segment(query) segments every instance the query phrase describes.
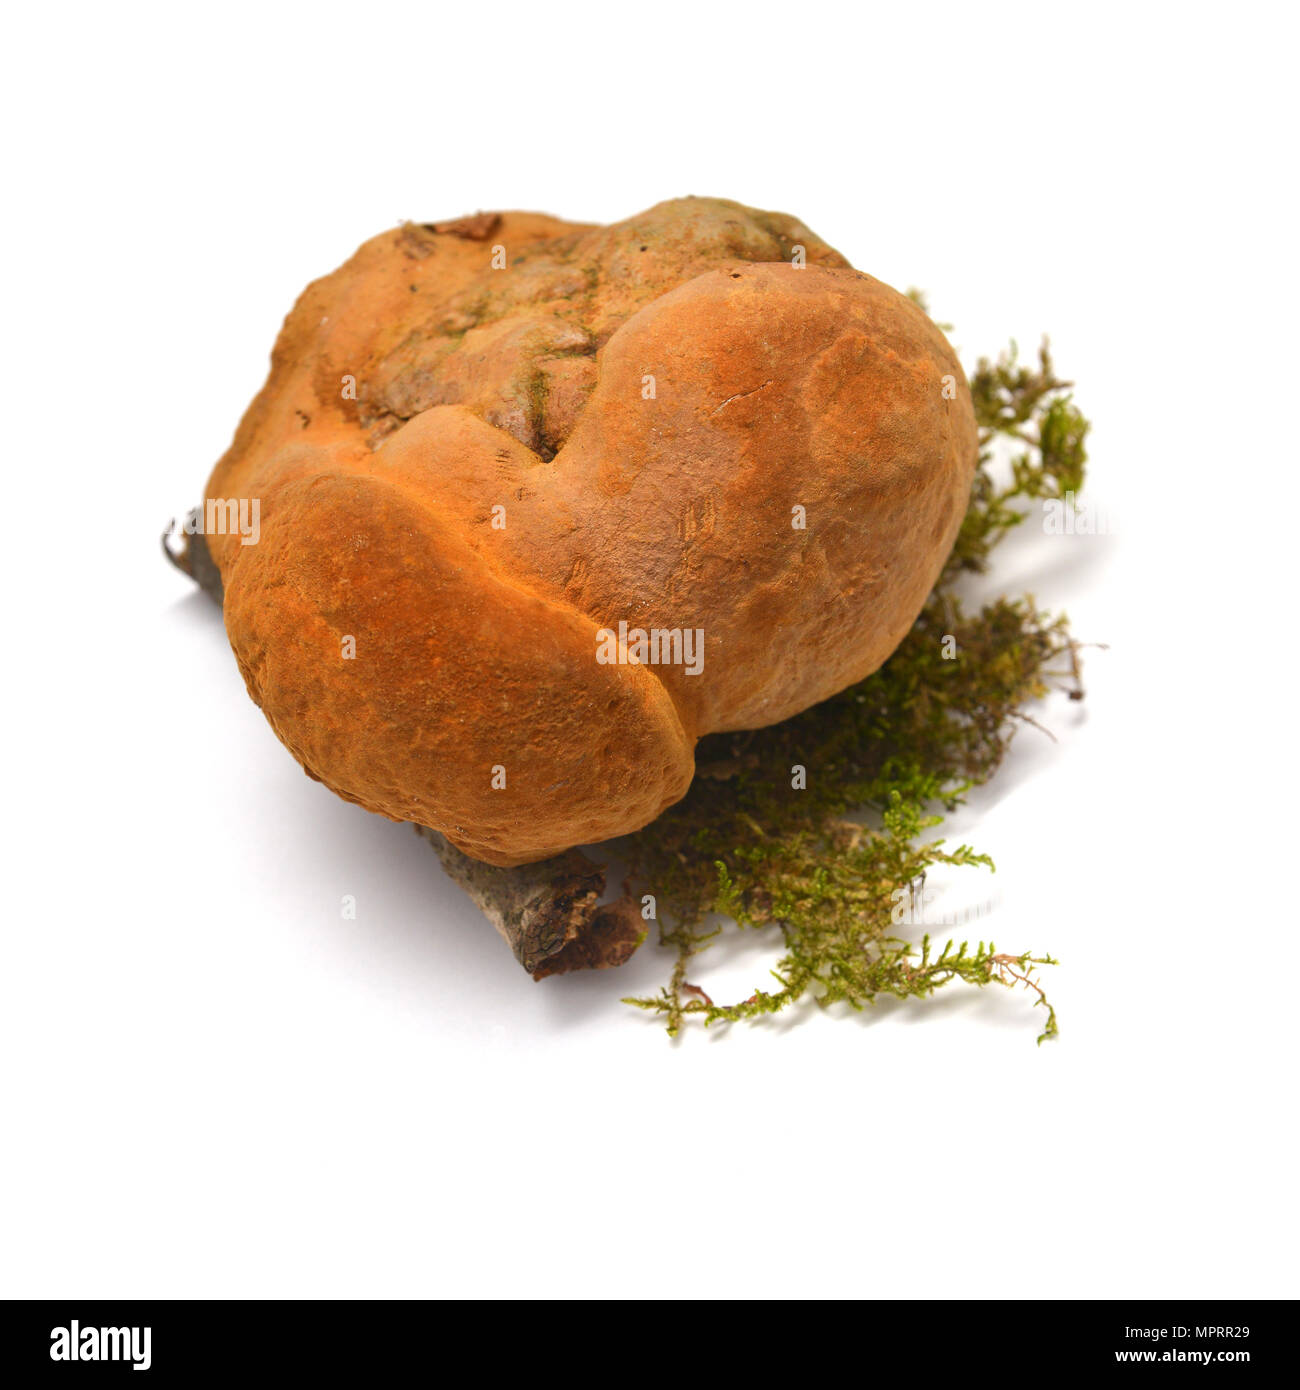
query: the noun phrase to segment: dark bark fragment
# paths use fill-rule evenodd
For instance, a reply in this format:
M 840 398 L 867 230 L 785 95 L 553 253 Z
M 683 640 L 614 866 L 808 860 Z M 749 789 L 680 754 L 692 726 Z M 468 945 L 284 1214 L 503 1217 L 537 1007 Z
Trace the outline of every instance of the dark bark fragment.
M 636 950 L 646 932 L 636 904 L 627 896 L 607 905 L 597 905 L 605 885 L 605 870 L 576 850 L 533 864 L 504 868 L 485 864 L 464 855 L 435 830 L 417 825 L 415 830 L 432 844 L 450 877 L 461 886 L 495 926 L 525 969 L 536 979 L 580 969 L 604 968 L 621 964 Z
M 179 534 L 180 548 L 174 551 L 168 543 L 170 537 L 176 535 L 174 519 L 161 537 L 163 553 L 171 564 L 189 577 L 220 606 L 224 604 L 224 590 L 220 573 L 208 549 L 204 535 L 200 533 L 188 534 L 183 531 Z

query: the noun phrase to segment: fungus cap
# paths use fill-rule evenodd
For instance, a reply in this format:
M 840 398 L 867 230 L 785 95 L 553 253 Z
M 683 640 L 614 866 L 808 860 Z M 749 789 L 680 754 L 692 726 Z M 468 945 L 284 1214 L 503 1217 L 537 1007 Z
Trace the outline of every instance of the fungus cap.
M 699 736 L 776 723 L 877 670 L 910 629 L 950 550 L 967 506 L 979 445 L 963 370 L 942 334 L 911 300 L 852 267 L 795 219 L 713 199 L 682 199 L 606 228 L 521 213 L 484 214 L 456 223 L 401 227 L 368 241 L 345 266 L 305 290 L 276 342 L 270 376 L 208 484 L 206 499 L 257 499 L 260 534 L 206 537 L 224 582 L 226 627 L 250 693 L 307 773 L 370 811 L 436 828 L 467 854 L 498 865 L 520 864 L 638 829 L 686 793 Z

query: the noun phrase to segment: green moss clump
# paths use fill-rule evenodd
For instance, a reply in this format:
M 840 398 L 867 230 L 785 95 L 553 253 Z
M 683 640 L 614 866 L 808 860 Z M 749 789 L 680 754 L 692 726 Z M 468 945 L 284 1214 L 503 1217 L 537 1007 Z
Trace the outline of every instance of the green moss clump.
M 921 837 L 998 768 L 1027 707 L 1059 683 L 1080 699 L 1078 648 L 1063 617 L 1040 612 L 1030 598 L 1002 598 L 968 614 L 954 591 L 964 573 L 986 571 L 994 548 L 1038 500 L 1061 499 L 1082 487 L 1088 427 L 1043 345 L 1035 367 L 1020 363 L 1014 344 L 1008 354 L 979 363 L 969 382 L 981 431 L 981 456 L 966 517 L 945 570 L 909 636 L 882 669 L 864 681 L 789 721 L 754 732 L 709 736 L 697 748 L 697 776 L 686 798 L 621 846 L 634 884 L 656 898 L 662 942 L 677 952 L 670 982 L 657 996 L 625 1001 L 663 1014 L 673 1035 L 692 1017 L 710 1025 L 773 1014 L 808 995 L 824 1006 L 843 1001 L 858 1010 L 878 996 L 923 997 L 950 981 L 1027 987 L 1047 1014 L 1039 1042 L 1057 1033 L 1056 1015 L 1034 975 L 1035 967 L 1056 963 L 1049 955 L 999 953 L 992 942 L 932 952 L 928 937 L 917 947 L 895 935 L 894 917 L 902 889 L 910 893 L 935 864 L 994 866 L 985 854 Z M 786 950 L 773 974 L 777 985 L 734 1003 L 716 1003 L 687 978 L 692 962 L 723 930 L 780 931 Z M 999 438 L 1010 441 L 1010 481 L 995 480 L 993 445 Z M 792 790 L 791 768 L 808 766 L 807 787 Z

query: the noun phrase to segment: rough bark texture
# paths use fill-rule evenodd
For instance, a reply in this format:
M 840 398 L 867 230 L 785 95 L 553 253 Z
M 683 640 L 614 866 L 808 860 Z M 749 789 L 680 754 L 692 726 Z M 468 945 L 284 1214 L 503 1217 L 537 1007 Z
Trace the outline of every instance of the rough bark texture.
M 503 868 L 472 859 L 454 847 L 438 831 L 418 825 L 415 830 L 432 844 L 450 877 L 464 889 L 502 935 L 521 964 L 536 979 L 580 969 L 604 968 L 622 964 L 643 940 L 646 929 L 634 902 L 626 896 L 604 907 L 597 904 L 605 885 L 605 871 L 577 850 L 533 864 Z
M 224 601 L 224 590 L 220 572 L 212 559 L 205 538 L 201 533 L 192 535 L 180 533 L 180 548 L 174 551 L 168 544 L 169 537 L 176 535 L 174 519 L 161 538 L 163 553 L 170 563 L 191 579 L 221 606 Z
M 503 937 L 518 961 L 536 980 L 580 969 L 605 968 L 622 964 L 644 940 L 645 928 L 635 902 L 626 896 L 610 904 L 598 904 L 607 880 L 603 869 L 575 849 L 549 860 L 513 868 L 500 868 L 469 858 L 436 831 L 416 824 L 416 832 L 431 843 L 448 875 L 466 892 Z M 167 539 L 175 533 L 174 522 L 162 536 L 162 549 L 169 562 L 199 585 L 220 606 L 223 602 L 222 581 L 202 534 L 180 535 L 180 549 L 172 550 Z

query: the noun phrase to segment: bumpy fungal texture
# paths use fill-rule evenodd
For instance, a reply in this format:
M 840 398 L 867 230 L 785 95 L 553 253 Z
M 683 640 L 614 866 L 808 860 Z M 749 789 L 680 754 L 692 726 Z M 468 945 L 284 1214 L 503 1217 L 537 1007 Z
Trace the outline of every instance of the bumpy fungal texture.
M 251 695 L 309 774 L 374 812 L 437 829 L 466 854 L 499 866 L 526 863 L 640 828 L 687 791 L 698 737 L 781 721 L 877 670 L 909 630 L 947 557 L 967 506 L 977 455 L 976 423 L 962 368 L 941 333 L 912 301 L 852 267 L 797 220 L 717 199 L 673 200 L 614 227 L 590 227 L 525 213 L 484 214 L 450 224 L 406 225 L 367 242 L 343 268 L 308 287 L 284 324 L 265 385 L 207 485 L 207 499 L 260 499 L 260 539 L 247 546 L 236 533 L 206 536 L 225 587 L 225 623 Z M 703 630 L 703 666 L 598 663 L 598 632 L 627 628 Z

